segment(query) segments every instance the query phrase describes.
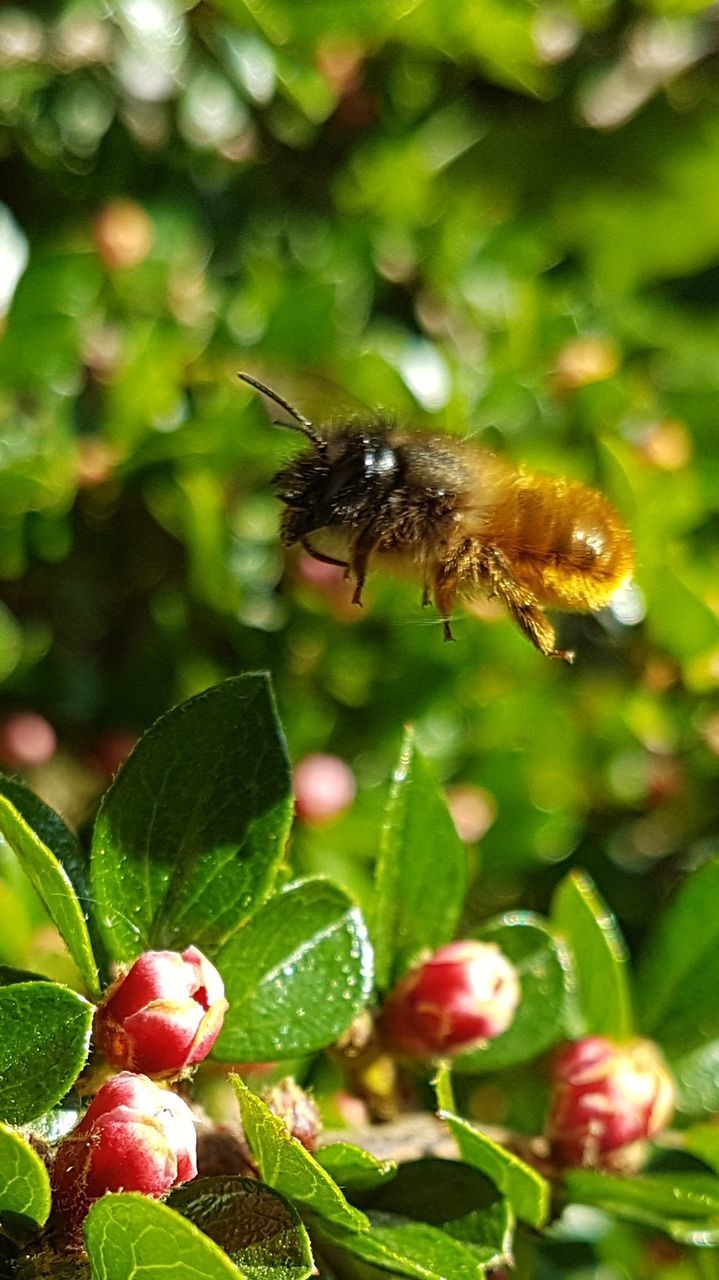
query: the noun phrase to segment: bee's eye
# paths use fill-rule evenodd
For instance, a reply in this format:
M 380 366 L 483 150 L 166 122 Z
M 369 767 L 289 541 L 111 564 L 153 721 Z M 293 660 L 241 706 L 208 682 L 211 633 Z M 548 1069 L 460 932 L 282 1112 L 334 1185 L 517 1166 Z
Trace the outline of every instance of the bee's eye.
M 393 449 L 388 446 L 370 446 L 365 449 L 364 456 L 364 469 L 366 477 L 388 478 L 396 472 L 398 465 L 396 454 Z

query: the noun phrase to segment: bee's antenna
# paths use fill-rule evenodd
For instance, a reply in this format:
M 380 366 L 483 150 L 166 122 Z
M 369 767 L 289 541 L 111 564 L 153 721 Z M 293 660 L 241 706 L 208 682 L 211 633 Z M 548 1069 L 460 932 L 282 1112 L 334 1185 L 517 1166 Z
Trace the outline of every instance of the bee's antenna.
M 298 430 L 308 438 L 320 452 L 324 452 L 326 448 L 326 443 L 313 424 L 280 395 L 262 382 L 243 372 L 239 372 L 238 377 L 257 390 L 268 397 L 291 415 L 297 425 L 296 427 L 287 423 L 278 423 L 278 425 Z

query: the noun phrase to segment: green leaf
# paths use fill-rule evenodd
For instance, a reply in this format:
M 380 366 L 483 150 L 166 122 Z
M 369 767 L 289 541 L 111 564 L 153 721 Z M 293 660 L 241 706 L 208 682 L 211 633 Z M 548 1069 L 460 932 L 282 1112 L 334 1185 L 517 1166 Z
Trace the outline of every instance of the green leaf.
M 26 789 L 3 778 L 0 782 L 0 832 L 13 850 L 59 931 L 87 984 L 89 991 L 96 996 L 100 993 L 99 978 L 87 924 L 87 917 L 68 873 L 53 851 L 40 836 L 38 828 L 31 825 L 24 815 L 40 819 L 43 834 L 57 842 L 55 846 L 66 851 L 75 849 L 74 839 L 56 814 L 56 824 L 46 816 L 50 811 L 39 801 L 28 803 Z M 81 863 L 78 853 L 75 864 Z M 14 802 L 19 801 L 22 809 Z
M 0 987 L 12 985 L 23 982 L 48 982 L 47 976 L 32 971 L 13 968 L 9 966 L 0 965 Z
M 43 801 L 20 780 L 0 775 L 0 795 L 4 795 L 18 811 L 36 835 L 51 851 L 71 880 L 76 894 L 82 905 L 86 918 L 91 914 L 92 900 L 89 882 L 89 861 L 85 851 L 74 834 L 67 826 L 58 813 Z
M 487 1176 L 491 1181 L 508 1199 L 517 1217 L 535 1227 L 542 1227 L 547 1220 L 550 1207 L 550 1185 L 544 1178 L 522 1160 L 475 1128 L 471 1123 L 445 1110 L 439 1110 L 439 1116 L 446 1121 L 456 1141 L 464 1161 Z
M 272 897 L 220 952 L 215 960 L 223 978 L 230 1006 L 213 1056 L 225 1061 L 256 1061 L 289 1058 L 316 1051 L 338 1038 L 368 1001 L 372 991 L 372 955 L 361 913 L 344 891 L 324 879 L 294 883 Z
M 715 996 L 719 979 L 719 858 L 701 867 L 688 878 L 659 924 L 640 971 L 639 1006 L 643 1009 L 645 1026 L 662 1045 L 677 1081 L 677 1106 L 683 1113 L 698 1115 L 715 1111 L 719 1106 L 719 1005 Z
M 680 1018 L 688 994 L 692 995 L 692 1007 L 699 1014 L 694 994 L 695 984 L 705 975 L 714 994 L 705 1012 L 712 1020 L 711 1035 L 692 1035 L 692 1045 L 713 1038 L 716 1033 L 712 1011 L 717 1012 L 716 987 L 719 980 L 719 857 L 699 868 L 686 880 L 672 903 L 662 916 L 640 967 L 638 986 L 638 1008 L 642 1008 L 642 1027 L 664 1042 L 664 1028 L 670 1028 L 679 1011 Z
M 369 1226 L 365 1215 L 348 1203 L 338 1186 L 313 1157 L 297 1140 L 292 1138 L 284 1122 L 272 1113 L 261 1099 L 251 1092 L 239 1077 L 233 1075 L 232 1079 L 239 1102 L 243 1128 L 262 1179 L 288 1198 L 351 1231 L 364 1231 Z
M 351 1192 L 370 1190 L 394 1177 L 397 1171 L 397 1162 L 391 1159 L 379 1159 L 364 1149 L 348 1142 L 338 1141 L 319 1148 L 315 1154 L 316 1160 L 340 1187 Z
M 714 1115 L 719 1109 L 719 1038 L 684 1053 L 679 1051 L 674 1054 L 668 1054 L 668 1059 L 676 1084 L 676 1102 L 677 1110 L 687 1115 L 698 1116 L 705 1114 Z
M 367 1210 L 372 1228 L 368 1236 L 350 1235 L 333 1224 L 319 1223 L 320 1248 L 324 1251 L 327 1238 L 337 1248 L 367 1263 L 410 1276 L 421 1275 L 423 1267 L 432 1274 L 457 1277 L 482 1275 L 484 1267 L 498 1265 L 510 1257 L 514 1219 L 508 1202 L 485 1176 L 459 1161 L 430 1158 L 401 1164 L 394 1180 L 362 1196 L 360 1201 Z M 444 1255 L 446 1271 L 442 1269 L 441 1260 Z
M 418 1280 L 481 1280 L 486 1271 L 469 1248 L 440 1229 L 425 1223 L 403 1220 L 392 1215 L 371 1214 L 371 1232 L 351 1234 L 324 1224 L 319 1229 L 320 1245 L 341 1274 L 346 1274 L 343 1260 L 347 1255 L 381 1271 Z
M 545 921 L 529 912 L 512 912 L 488 923 L 477 935 L 483 940 L 496 943 L 517 969 L 521 985 L 521 998 L 514 1018 L 507 1031 L 479 1048 L 458 1055 L 453 1061 L 454 1071 L 491 1071 L 531 1060 L 565 1037 L 575 991 L 575 980 L 570 957 L 562 942 L 553 934 Z
M 167 1203 L 191 1222 L 223 1249 L 237 1267 L 251 1280 L 303 1280 L 312 1273 L 314 1265 L 309 1238 L 297 1211 L 279 1192 L 253 1178 L 225 1175 L 191 1181 L 172 1193 Z
M 51 1203 L 51 1195 L 49 1177 L 44 1163 L 29 1144 L 16 1132 L 4 1125 L 0 1125 L 0 1223 L 7 1213 L 25 1219 L 39 1228 L 44 1225 L 49 1215 Z
M 438 1108 L 444 1111 L 455 1113 L 456 1109 L 451 1077 L 451 1071 L 448 1063 L 442 1062 L 439 1066 L 432 1082 L 436 1095 Z
M 640 1224 L 668 1235 L 677 1242 L 692 1245 L 710 1246 L 719 1244 L 719 1179 L 709 1174 L 660 1173 L 628 1178 L 578 1170 L 567 1174 L 565 1180 L 567 1200 L 595 1206 L 621 1219 Z
M 18 983 L 0 988 L 0 1119 L 13 1124 L 21 1124 L 45 1113 L 64 1096 L 81 1071 L 87 1059 L 94 1007 L 73 991 L 54 983 L 39 981 Z
M 599 896 L 589 876 L 580 871 L 572 871 L 560 882 L 552 903 L 552 922 L 572 951 L 577 979 L 579 1004 L 586 1023 L 586 1033 L 612 1036 L 621 1039 L 631 1036 L 634 1027 L 628 977 L 628 954 L 614 916 Z
M 238 1280 L 243 1274 L 213 1241 L 175 1211 L 138 1193 L 107 1194 L 92 1206 L 85 1223 L 85 1241 L 91 1264 L 93 1280 L 153 1280 L 167 1273 L 174 1280 Z
M 412 729 L 407 729 L 394 777 L 382 831 L 376 874 L 376 910 L 373 933 L 376 953 L 377 985 L 384 990 L 425 951 L 433 951 L 453 938 L 462 912 L 467 884 L 467 855 L 448 810 L 444 797 L 428 764 L 416 749 Z
M 716 1125 L 707 1123 L 693 1126 L 682 1133 L 686 1150 L 709 1166 L 714 1173 L 719 1173 L 719 1129 Z
M 106 795 L 96 823 L 92 852 L 92 885 L 104 939 L 115 960 L 129 960 L 148 947 L 195 945 L 212 955 L 256 909 L 269 893 L 285 846 L 291 818 L 291 794 L 289 764 L 267 676 L 244 674 L 205 691 L 162 716 L 141 739 Z

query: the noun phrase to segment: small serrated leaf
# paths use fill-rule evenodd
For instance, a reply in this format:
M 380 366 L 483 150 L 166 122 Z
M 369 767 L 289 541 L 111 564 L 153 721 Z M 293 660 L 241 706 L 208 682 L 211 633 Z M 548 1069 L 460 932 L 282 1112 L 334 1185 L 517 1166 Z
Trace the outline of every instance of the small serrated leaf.
M 250 1280 L 305 1280 L 313 1271 L 314 1264 L 308 1234 L 294 1206 L 276 1190 L 253 1178 L 243 1178 L 233 1174 L 196 1179 L 173 1191 L 167 1203 L 215 1241 Z
M 591 1171 L 575 1170 L 564 1175 L 567 1200 L 598 1207 L 609 1214 L 663 1233 L 679 1243 L 708 1247 L 719 1245 L 719 1179 L 710 1174 L 673 1172 L 631 1177 L 620 1177 Z
M 39 981 L 18 983 L 0 988 L 0 1119 L 13 1124 L 21 1124 L 45 1113 L 65 1095 L 83 1068 L 88 1054 L 94 1006 L 76 993 L 56 983 Z
M 85 913 L 66 869 L 9 796 L 22 800 L 12 781 L 3 779 L 0 783 L 0 832 L 12 849 L 59 931 L 82 975 L 91 994 L 97 996 L 100 991 L 99 977 Z M 67 843 L 73 841 L 71 835 L 57 816 L 58 828 L 64 828 Z
M 50 1213 L 51 1197 L 49 1178 L 45 1165 L 37 1154 L 21 1135 L 5 1125 L 0 1124 L 0 1220 L 8 1213 L 27 1220 L 38 1228 L 44 1225 Z
M 439 1115 L 448 1125 L 456 1141 L 463 1159 L 474 1168 L 485 1174 L 510 1202 L 517 1217 L 535 1227 L 540 1228 L 547 1221 L 550 1205 L 550 1185 L 543 1177 L 518 1157 L 477 1129 L 469 1122 L 445 1110 L 440 1110 Z
M 573 870 L 563 879 L 554 895 L 551 913 L 552 921 L 572 951 L 578 987 L 578 1000 L 586 1025 L 586 1033 L 625 1039 L 633 1034 L 633 1018 L 628 976 L 628 956 L 625 944 L 614 916 L 599 896 L 589 876 L 585 872 Z
M 432 1081 L 436 1096 L 438 1108 L 443 1111 L 455 1113 L 456 1108 L 451 1078 L 451 1071 L 448 1062 L 441 1062 Z
M 443 795 L 429 765 L 417 750 L 412 729 L 408 729 L 405 735 L 385 814 L 376 873 L 376 909 L 372 932 L 375 947 L 378 987 L 383 991 L 412 964 L 423 951 L 433 951 L 453 938 L 463 908 L 467 882 L 467 853 L 455 827 Z
M 243 1127 L 262 1179 L 292 1201 L 353 1232 L 366 1230 L 368 1226 L 366 1216 L 348 1203 L 340 1189 L 331 1177 L 304 1147 L 292 1137 L 283 1121 L 272 1113 L 262 1100 L 249 1089 L 239 1077 L 231 1076 L 239 1102 Z
M 328 1254 L 341 1275 L 343 1269 L 342 1260 L 356 1259 L 381 1272 L 407 1277 L 411 1280 L 480 1280 L 485 1274 L 485 1269 L 465 1244 L 452 1238 L 442 1229 L 423 1222 L 407 1221 L 389 1214 L 376 1214 L 371 1215 L 372 1231 L 362 1234 L 342 1232 L 331 1224 L 320 1229 L 322 1250 Z
M 337 1039 L 368 1001 L 372 990 L 372 954 L 361 912 L 345 892 L 327 880 L 300 881 L 279 891 L 215 957 L 230 1005 L 212 1056 L 228 1062 L 274 1060 L 312 1053 Z
M 640 967 L 638 983 L 638 1007 L 642 1012 L 642 1024 L 662 1045 L 677 1079 L 677 1107 L 688 1114 L 713 1113 L 719 1106 L 719 1007 L 715 998 L 719 978 L 719 858 L 715 858 L 692 873 L 685 882 L 661 919 Z
M 217 1244 L 174 1210 L 138 1193 L 107 1194 L 92 1205 L 85 1224 L 85 1240 L 94 1280 L 155 1280 L 169 1272 L 175 1280 L 243 1280 L 243 1274 Z
M 514 1220 L 509 1202 L 482 1173 L 458 1161 L 430 1158 L 403 1163 L 393 1180 L 360 1196 L 372 1225 L 368 1235 L 349 1234 L 335 1223 L 319 1222 L 314 1225 L 323 1255 L 329 1243 L 330 1256 L 343 1272 L 341 1254 L 411 1278 L 423 1275 L 463 1278 L 483 1276 L 485 1267 L 496 1267 L 510 1258 Z
M 284 851 L 292 815 L 290 768 L 267 675 L 250 674 L 232 678 L 184 702 L 159 719 L 139 741 L 106 795 L 97 818 L 92 847 L 92 883 L 101 931 L 109 951 L 116 960 L 129 961 L 147 947 L 177 947 L 193 944 L 212 956 L 268 896 Z
M 344 1141 L 337 1141 L 321 1147 L 314 1153 L 317 1161 L 342 1189 L 351 1192 L 365 1191 L 377 1187 L 395 1176 L 398 1168 L 396 1161 L 391 1159 L 379 1159 L 364 1149 Z

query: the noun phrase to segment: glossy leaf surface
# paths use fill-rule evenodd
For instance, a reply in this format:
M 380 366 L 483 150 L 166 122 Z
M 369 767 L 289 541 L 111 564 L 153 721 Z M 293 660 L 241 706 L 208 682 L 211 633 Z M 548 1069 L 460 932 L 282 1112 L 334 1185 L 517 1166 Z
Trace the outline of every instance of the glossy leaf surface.
M 38 981 L 17 983 L 0 987 L 0 1118 L 13 1124 L 21 1124 L 45 1113 L 64 1096 L 82 1070 L 88 1054 L 93 1013 L 93 1007 L 79 995 L 57 984 Z
M 212 955 L 267 897 L 284 850 L 291 814 L 289 766 L 267 676 L 249 675 L 232 678 L 174 708 L 154 724 L 137 745 L 108 792 L 96 821 L 92 852 L 92 881 L 102 932 L 109 951 L 118 960 L 129 960 L 148 947 L 181 947 L 192 944 Z
M 0 832 L 13 850 L 56 925 L 81 973 L 91 994 L 98 995 L 100 989 L 98 973 L 87 923 L 86 907 L 81 903 L 63 858 L 79 879 L 82 873 L 82 854 L 74 838 L 57 815 L 19 784 L 0 778 Z
M 378 987 L 385 989 L 425 951 L 431 952 L 452 939 L 463 907 L 467 878 L 467 855 L 430 766 L 417 749 L 412 730 L 405 734 L 384 819 L 376 877 L 376 908 L 373 931 L 375 943 Z
M 586 1024 L 586 1034 L 606 1035 L 620 1039 L 630 1036 L 633 1030 L 633 1017 L 628 975 L 628 954 L 615 918 L 598 894 L 589 876 L 582 872 L 572 871 L 559 885 L 552 902 L 552 922 L 572 951 L 578 987 L 578 1002 Z
M 225 1061 L 252 1061 L 293 1057 L 319 1049 L 337 1039 L 368 1001 L 372 988 L 372 956 L 363 919 L 357 907 L 342 890 L 324 879 L 296 883 L 279 892 L 238 932 L 216 957 L 230 1006 L 213 1056 Z
M 219 1245 L 249 1280 L 305 1280 L 313 1271 L 313 1261 L 309 1239 L 298 1213 L 287 1200 L 269 1186 L 254 1179 L 226 1175 L 194 1180 L 177 1189 L 169 1198 L 168 1205 L 181 1214 Z
M 349 1204 L 333 1179 L 301 1144 L 291 1137 L 284 1122 L 272 1113 L 261 1099 L 251 1092 L 236 1075 L 233 1082 L 239 1103 L 244 1131 L 263 1180 L 290 1200 L 351 1231 L 367 1230 L 368 1222 L 363 1213 Z
M 19 1216 L 40 1228 L 47 1220 L 50 1210 L 51 1196 L 49 1178 L 45 1164 L 21 1135 L 5 1125 L 0 1125 L 0 1222 L 5 1214 Z
M 93 1205 L 85 1223 L 85 1240 L 91 1264 L 93 1280 L 127 1280 L 130 1274 L 134 1280 L 154 1280 L 166 1272 L 169 1264 L 176 1280 L 238 1280 L 243 1274 L 214 1242 L 172 1209 L 137 1193 L 104 1196 Z

